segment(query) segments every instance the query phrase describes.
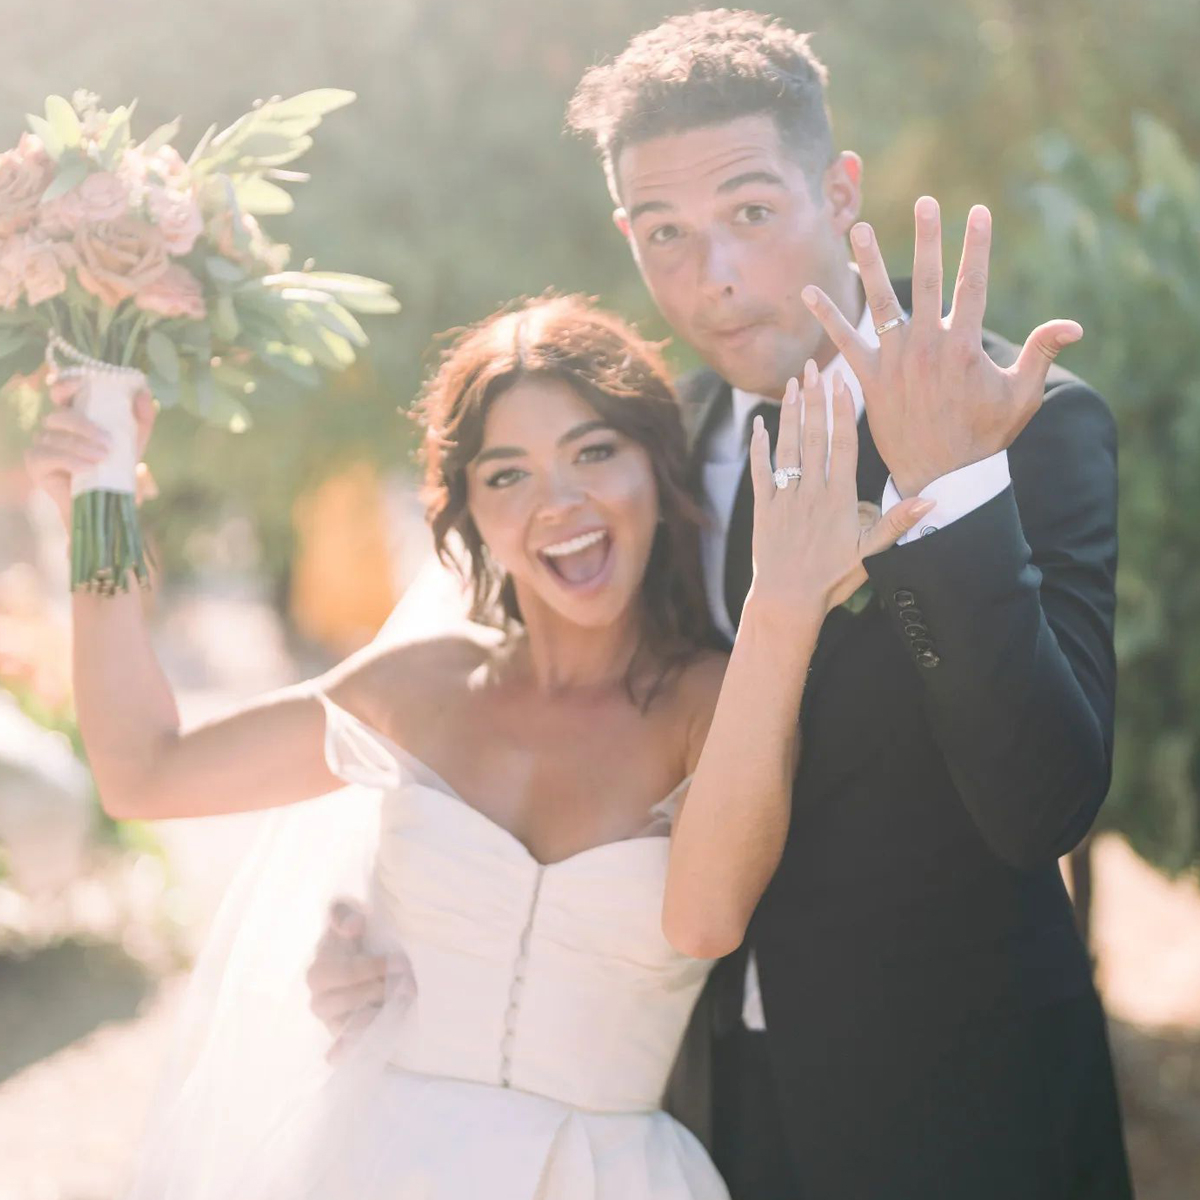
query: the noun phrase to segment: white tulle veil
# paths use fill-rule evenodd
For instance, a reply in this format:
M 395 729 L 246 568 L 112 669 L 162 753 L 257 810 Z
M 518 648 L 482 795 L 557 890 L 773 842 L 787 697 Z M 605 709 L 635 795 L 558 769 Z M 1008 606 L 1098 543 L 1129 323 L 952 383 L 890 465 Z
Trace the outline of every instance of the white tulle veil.
M 352 1129 L 355 1105 L 371 1092 L 363 1077 L 384 1068 L 383 1044 L 416 1028 L 420 998 L 398 988 L 374 1022 L 333 1065 L 327 1059 L 332 1037 L 310 1010 L 306 975 L 335 897 L 348 896 L 367 903 L 367 944 L 375 953 L 400 954 L 381 934 L 382 923 L 372 920 L 372 867 L 379 827 L 379 791 L 352 785 L 334 793 L 268 814 L 226 894 L 192 974 L 134 1169 L 126 1200 L 232 1200 L 240 1195 L 295 1197 L 324 1194 L 304 1172 L 306 1139 L 319 1121 L 322 1138 L 334 1137 L 339 1122 Z M 375 639 L 390 642 L 454 624 L 465 611 L 465 597 L 457 579 L 431 558 Z M 258 1176 L 265 1162 L 271 1167 L 270 1182 Z M 290 1162 L 296 1173 L 280 1172 L 279 1164 Z M 375 1194 L 365 1180 L 360 1195 Z

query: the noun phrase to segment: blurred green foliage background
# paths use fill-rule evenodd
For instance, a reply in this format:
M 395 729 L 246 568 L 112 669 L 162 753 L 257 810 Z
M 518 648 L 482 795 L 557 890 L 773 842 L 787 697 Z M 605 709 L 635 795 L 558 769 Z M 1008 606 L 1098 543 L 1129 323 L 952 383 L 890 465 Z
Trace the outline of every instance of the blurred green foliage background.
M 368 458 L 388 467 L 409 462 L 412 433 L 402 416 L 430 362 L 433 335 L 482 316 L 508 297 L 553 286 L 597 294 L 659 336 L 664 334 L 609 217 L 610 202 L 588 149 L 561 135 L 565 103 L 584 68 L 682 5 L 635 0 L 570 3 L 559 0 L 211 0 L 203 5 L 133 0 L 102 10 L 67 0 L 1 4 L 5 69 L 0 74 L 0 145 L 11 145 L 46 94 L 88 86 L 111 105 L 139 97 L 138 133 L 181 114 L 185 155 L 210 121 L 230 122 L 256 98 L 330 85 L 356 90 L 359 103 L 327 120 L 301 167 L 314 179 L 296 188 L 297 210 L 267 227 L 321 267 L 363 273 L 391 281 L 405 306 L 401 316 L 367 321 L 374 343 L 364 363 L 317 394 L 282 394 L 257 407 L 255 428 L 237 436 L 170 411 L 160 423 L 149 458 L 164 494 L 147 516 L 172 572 L 186 572 L 188 535 L 235 512 L 251 515 L 263 547 L 263 566 L 282 587 L 288 575 L 294 498 L 352 459 Z M 865 207 L 898 274 L 911 256 L 911 204 L 923 191 L 939 196 L 948 222 L 948 256 L 970 203 L 986 202 L 997 216 L 989 325 L 1015 340 L 1054 314 L 1081 319 L 1087 337 L 1063 359 L 1107 395 L 1121 425 L 1120 731 L 1116 785 L 1103 817 L 1157 865 L 1173 873 L 1200 865 L 1200 569 L 1200 89 L 1193 83 L 1200 5 L 1172 0 L 905 0 L 778 0 L 771 10 L 797 28 L 810 29 L 829 68 L 836 140 L 865 157 Z M 12 414 L 2 415 L 5 456 L 20 448 Z

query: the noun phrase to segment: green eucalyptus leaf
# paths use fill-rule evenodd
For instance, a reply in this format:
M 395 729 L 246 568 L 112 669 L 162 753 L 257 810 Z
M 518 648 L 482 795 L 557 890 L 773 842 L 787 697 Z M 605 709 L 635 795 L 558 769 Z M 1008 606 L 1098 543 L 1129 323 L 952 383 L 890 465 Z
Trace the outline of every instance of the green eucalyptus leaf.
M 232 296 L 225 294 L 217 297 L 215 303 L 210 312 L 210 322 L 213 334 L 220 340 L 226 342 L 232 342 L 238 337 L 240 326 Z
M 294 210 L 294 201 L 290 193 L 258 175 L 240 177 L 234 185 L 237 199 L 243 211 L 256 215 L 277 215 L 289 213 Z
M 207 422 L 236 434 L 244 433 L 252 427 L 253 422 L 250 412 L 237 396 L 219 384 L 214 375 L 210 391 L 207 394 L 205 417 Z
M 63 152 L 64 147 L 51 123 L 43 117 L 33 114 L 26 114 L 26 120 L 31 129 L 42 142 L 47 153 L 53 160 L 57 161 Z
M 197 143 L 187 161 L 187 165 L 198 172 L 203 169 L 199 166 L 208 152 L 211 143 L 218 128 L 216 123 L 210 125 Z
M 179 403 L 181 390 L 179 378 L 169 379 L 151 366 L 147 373 L 147 380 L 152 395 L 165 407 L 173 407 Z
M 141 146 L 142 153 L 148 156 L 153 154 L 164 146 L 172 142 L 178 134 L 180 129 L 181 119 L 177 118 L 172 121 L 157 128 L 145 139 Z
M 81 183 L 89 173 L 89 161 L 76 150 L 64 151 L 59 161 L 59 169 L 54 179 L 43 194 L 42 201 L 44 203 L 62 196 Z
M 282 117 L 301 116 L 314 116 L 320 118 L 355 101 L 357 97 L 355 92 L 342 89 L 322 88 L 310 90 L 287 99 L 276 101 L 264 106 L 274 116 Z
M 150 363 L 157 374 L 170 381 L 178 382 L 181 374 L 180 360 L 175 344 L 161 330 L 155 329 L 148 333 L 145 343 L 146 353 Z
M 345 292 L 340 297 L 345 307 L 355 312 L 367 315 L 389 315 L 401 311 L 401 305 L 398 299 L 390 295 L 355 292 Z
M 205 267 L 210 277 L 218 283 L 231 285 L 241 283 L 247 278 L 245 269 L 228 259 L 214 255 L 206 257 Z
M 267 367 L 302 385 L 313 387 L 320 383 L 320 375 L 313 364 L 313 355 L 301 347 L 276 340 L 262 345 L 259 351 L 260 358 Z
M 64 148 L 76 148 L 82 143 L 82 128 L 78 117 L 72 105 L 63 97 L 56 95 L 51 95 L 46 98 L 45 107 L 47 120 L 54 130 L 59 145 Z
M 0 358 L 4 358 L 26 345 L 29 341 L 28 333 L 22 329 L 13 329 L 0 329 Z

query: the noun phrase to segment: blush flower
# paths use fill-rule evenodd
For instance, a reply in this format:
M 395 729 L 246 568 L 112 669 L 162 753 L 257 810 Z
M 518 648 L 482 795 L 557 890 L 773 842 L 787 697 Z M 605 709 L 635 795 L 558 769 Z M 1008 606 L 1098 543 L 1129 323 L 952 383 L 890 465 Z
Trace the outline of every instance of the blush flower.
M 77 265 L 78 259 L 75 249 L 70 243 L 54 241 L 40 236 L 32 236 L 27 239 L 23 264 L 23 280 L 26 296 L 30 305 L 35 306 L 64 293 L 67 283 L 67 272 Z
M 199 320 L 208 315 L 201 285 L 192 273 L 178 264 L 170 264 L 162 275 L 137 293 L 134 302 L 139 309 L 167 318 L 181 317 Z
M 37 137 L 27 133 L 22 136 L 16 148 L 0 154 L 0 239 L 27 229 L 35 220 L 39 199 L 53 178 L 55 167 Z
M 167 249 L 159 229 L 128 214 L 115 220 L 80 227 L 75 234 L 74 245 L 79 257 L 76 275 L 82 287 L 112 307 L 143 290 L 164 274 L 169 264 Z
M 204 229 L 203 219 L 199 208 L 189 191 L 179 191 L 172 188 L 151 186 L 148 192 L 147 203 L 151 218 L 160 230 L 168 250 L 172 255 L 181 256 L 189 254 Z

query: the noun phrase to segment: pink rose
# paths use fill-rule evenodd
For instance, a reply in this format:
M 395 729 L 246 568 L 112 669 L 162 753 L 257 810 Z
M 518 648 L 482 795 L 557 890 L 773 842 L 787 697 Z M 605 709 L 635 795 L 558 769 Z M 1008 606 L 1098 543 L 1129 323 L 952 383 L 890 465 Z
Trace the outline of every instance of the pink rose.
M 76 275 L 81 286 L 110 306 L 143 290 L 165 273 L 169 264 L 167 250 L 160 231 L 153 226 L 127 214 L 113 221 L 104 221 L 92 226 L 82 226 L 75 232 L 74 245 L 79 257 Z
M 13 310 L 20 299 L 24 279 L 25 250 L 25 239 L 19 235 L 10 235 L 0 242 L 0 309 Z
M 165 317 L 185 317 L 193 319 L 202 319 L 208 314 L 200 283 L 187 269 L 177 264 L 170 264 L 164 273 L 153 282 L 138 292 L 134 302 L 141 309 Z
M 52 241 L 41 237 L 31 237 L 27 240 L 23 269 L 24 286 L 29 305 L 36 306 L 63 293 L 66 289 L 67 271 L 76 266 L 78 259 L 74 248 L 70 243 Z
M 16 149 L 0 154 L 0 239 L 27 228 L 35 218 L 39 199 L 53 177 L 55 170 L 39 139 L 30 134 L 23 134 Z
M 68 192 L 41 205 L 38 214 L 38 226 L 39 230 L 53 237 L 72 236 L 85 219 L 83 204 L 78 188 L 73 188 Z
M 171 188 L 151 187 L 148 196 L 148 205 L 151 217 L 161 231 L 169 252 L 174 255 L 181 256 L 190 253 L 203 230 L 203 219 L 199 208 L 189 191 L 178 191 Z
M 77 187 L 83 220 L 93 224 L 108 221 L 115 221 L 129 210 L 129 190 L 127 184 L 111 172 L 95 172 L 88 175 Z

